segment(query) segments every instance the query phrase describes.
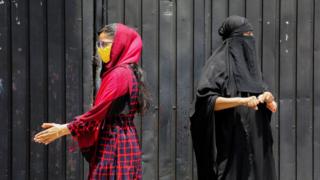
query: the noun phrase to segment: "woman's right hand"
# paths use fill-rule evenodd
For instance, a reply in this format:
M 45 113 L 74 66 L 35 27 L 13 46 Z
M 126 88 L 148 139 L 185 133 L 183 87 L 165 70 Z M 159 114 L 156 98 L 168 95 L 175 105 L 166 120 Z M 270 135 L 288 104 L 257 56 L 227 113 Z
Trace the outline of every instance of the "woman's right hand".
M 260 102 L 256 96 L 252 96 L 243 98 L 242 97 L 243 105 L 253 109 L 256 110 L 258 110 L 258 105 Z

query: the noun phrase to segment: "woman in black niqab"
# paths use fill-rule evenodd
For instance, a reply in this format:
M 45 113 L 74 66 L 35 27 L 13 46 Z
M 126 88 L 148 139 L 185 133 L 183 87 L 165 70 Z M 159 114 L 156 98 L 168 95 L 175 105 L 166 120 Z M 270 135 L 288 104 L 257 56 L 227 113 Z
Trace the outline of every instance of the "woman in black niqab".
M 230 16 L 223 23 L 219 30 L 219 34 L 223 37 L 223 43 L 213 54 L 207 61 L 203 69 L 199 82 L 194 102 L 190 114 L 192 139 L 197 161 L 198 179 L 201 180 L 276 180 L 274 160 L 272 149 L 273 143 L 270 124 L 272 112 L 275 112 L 277 107 L 272 95 L 263 81 L 260 69 L 257 62 L 254 37 L 252 36 L 253 28 L 246 18 L 238 16 Z

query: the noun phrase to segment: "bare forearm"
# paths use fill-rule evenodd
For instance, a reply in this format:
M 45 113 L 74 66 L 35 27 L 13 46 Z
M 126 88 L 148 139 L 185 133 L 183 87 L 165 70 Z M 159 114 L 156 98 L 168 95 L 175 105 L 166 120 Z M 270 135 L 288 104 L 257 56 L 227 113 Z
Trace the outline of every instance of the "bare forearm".
M 246 104 L 245 103 L 244 99 L 240 97 L 228 98 L 222 97 L 218 97 L 216 100 L 214 108 L 215 111 L 218 111 L 230 108 L 232 108 L 242 105 Z

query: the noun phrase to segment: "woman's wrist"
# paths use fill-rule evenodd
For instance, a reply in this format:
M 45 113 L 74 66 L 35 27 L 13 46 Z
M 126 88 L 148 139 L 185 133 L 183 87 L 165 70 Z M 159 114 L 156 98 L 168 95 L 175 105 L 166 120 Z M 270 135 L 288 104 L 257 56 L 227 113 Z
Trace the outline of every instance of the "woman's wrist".
M 248 98 L 240 97 L 238 97 L 238 101 L 239 105 L 245 106 L 246 104 L 247 106 L 248 100 Z
M 70 134 L 70 131 L 68 127 L 67 128 L 68 124 L 63 124 L 62 126 L 61 124 L 60 135 L 63 136 Z

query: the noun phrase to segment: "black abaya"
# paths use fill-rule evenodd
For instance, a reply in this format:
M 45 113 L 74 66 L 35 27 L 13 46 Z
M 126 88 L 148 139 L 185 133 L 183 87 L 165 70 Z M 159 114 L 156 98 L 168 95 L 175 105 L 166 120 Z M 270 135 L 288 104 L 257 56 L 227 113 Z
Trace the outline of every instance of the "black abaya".
M 219 33 L 223 36 L 224 42 L 213 54 L 207 61 L 200 78 L 194 103 L 191 110 L 191 133 L 197 162 L 198 176 L 199 180 L 276 180 L 274 160 L 272 149 L 272 137 L 270 123 L 272 112 L 266 108 L 266 104 L 259 104 L 257 111 L 244 106 L 218 111 L 214 111 L 215 102 L 218 97 L 240 97 L 257 96 L 267 90 L 266 85 L 263 83 L 262 78 L 255 55 L 254 41 L 253 37 L 241 37 L 242 32 L 252 31 L 252 28 L 245 18 L 233 16 L 227 19 L 222 26 Z

